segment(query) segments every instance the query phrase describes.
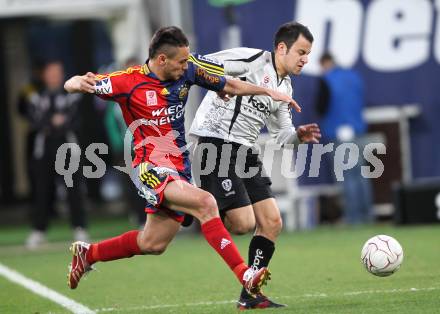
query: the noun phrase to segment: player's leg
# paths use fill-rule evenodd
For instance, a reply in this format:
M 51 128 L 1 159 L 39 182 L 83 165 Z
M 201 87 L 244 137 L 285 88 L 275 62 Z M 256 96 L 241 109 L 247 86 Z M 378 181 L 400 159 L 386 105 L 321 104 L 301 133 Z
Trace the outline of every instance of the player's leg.
M 246 190 L 251 201 L 255 216 L 256 222 L 256 230 L 253 238 L 250 243 L 249 250 L 249 258 L 255 268 L 267 266 L 273 254 L 275 247 L 274 243 L 282 228 L 282 222 L 280 212 L 274 198 L 270 187 L 272 183 L 270 179 L 265 173 L 262 163 L 256 155 L 248 155 L 247 162 L 247 167 L 257 167 L 259 170 L 255 176 L 243 179 Z
M 110 261 L 145 254 L 159 255 L 164 252 L 166 248 L 180 228 L 180 223 L 168 216 L 162 212 L 149 215 L 143 231 L 132 230 L 116 237 L 110 238 L 96 243 L 90 244 L 78 241 L 72 244 L 71 249 L 73 257 L 68 276 L 68 284 L 71 289 L 75 289 L 83 275 L 92 269 L 93 264 L 100 261 Z
M 238 146 L 227 143 L 219 139 L 213 139 L 205 138 L 200 142 L 209 142 L 217 147 L 217 163 L 221 160 L 224 148 L 230 147 L 231 151 L 228 163 L 223 161 L 223 164 L 228 164 L 228 176 L 224 178 L 224 174 L 220 175 L 219 165 L 215 167 L 212 173 L 208 174 L 200 175 L 200 185 L 202 189 L 211 193 L 215 198 L 226 228 L 233 234 L 245 234 L 255 229 L 255 220 L 252 206 L 242 179 L 237 175 L 235 170 Z M 201 161 L 202 159 L 201 169 L 206 167 L 207 159 L 207 153 L 202 152 Z
M 155 212 L 147 220 L 143 231 L 133 230 L 127 232 L 121 235 L 91 244 L 78 241 L 72 244 L 71 249 L 73 256 L 68 277 L 68 284 L 70 288 L 75 289 L 84 273 L 92 269 L 92 265 L 99 261 L 108 261 L 131 257 L 135 255 L 146 254 L 161 254 L 179 229 L 180 223 L 167 215 L 166 213 L 159 210 L 161 204 L 154 204 L 159 207 L 155 207 L 148 202 L 146 206 L 146 211 Z M 140 190 L 143 186 L 138 176 L 138 168 L 135 168 L 132 175 L 133 181 Z
M 239 235 L 243 235 L 254 231 L 255 229 L 256 222 L 252 205 L 248 205 L 242 207 L 229 209 L 224 212 L 224 223 L 226 228 L 233 234 Z
M 154 214 L 149 214 L 143 230 L 133 230 L 116 237 L 104 240 L 90 245 L 88 261 L 92 264 L 98 261 L 108 261 L 131 257 L 135 255 L 147 254 L 158 255 L 164 252 L 166 248 L 180 228 L 180 223 L 160 211 Z
M 268 266 L 275 250 L 275 242 L 282 228 L 282 221 L 279 209 L 274 198 L 270 198 L 256 202 L 253 205 L 256 221 L 256 230 L 254 236 L 251 241 L 249 247 L 249 259 L 252 260 L 252 266 L 256 268 L 264 267 Z
M 250 256 L 256 261 L 260 259 L 260 264 L 267 266 L 274 251 L 274 243 L 282 228 L 282 221 L 279 209 L 274 198 L 270 187 L 272 183 L 265 173 L 262 163 L 257 156 L 254 155 L 248 159 L 248 167 L 258 167 L 259 169 L 258 173 L 251 178 L 243 179 L 245 187 L 251 201 L 255 216 L 256 222 L 256 229 L 254 237 L 251 241 L 250 246 Z M 259 256 L 258 252 L 263 252 L 265 256 L 262 260 Z
M 219 217 L 216 201 L 212 195 L 183 180 L 175 180 L 167 184 L 164 190 L 164 196 L 163 205 L 166 207 L 176 211 L 181 211 L 187 214 L 191 214 L 199 220 L 203 224 L 211 219 Z
M 159 255 L 163 253 L 166 249 L 169 244 L 180 229 L 180 223 L 163 212 L 159 211 L 154 214 L 149 214 L 146 222 L 143 231 L 139 233 L 138 239 L 137 243 L 140 249 L 143 254 L 148 254 Z
M 243 284 L 247 290 L 253 293 L 259 292 L 261 286 L 268 278 L 270 274 L 267 270 L 263 268 L 258 272 L 254 272 L 246 265 L 230 235 L 224 226 L 219 216 L 216 200 L 211 194 L 185 181 L 177 180 L 167 184 L 164 191 L 164 206 L 173 210 L 177 210 L 193 216 L 199 220 L 201 224 L 201 230 L 206 240 L 216 251 L 223 259 L 234 273 L 241 284 Z
M 273 242 L 275 242 L 278 236 L 282 229 L 282 220 L 281 216 L 280 211 L 274 198 L 270 198 L 256 202 L 251 206 L 253 206 L 256 222 L 256 227 L 255 236 L 260 236 L 265 238 Z
M 263 267 L 267 267 L 275 249 L 274 243 L 278 234 L 281 229 L 281 220 L 278 220 L 273 213 L 279 212 L 273 198 L 270 198 L 253 204 L 255 208 L 251 205 L 238 208 L 228 209 L 225 213 L 224 221 L 229 230 L 238 234 L 243 234 L 255 230 L 254 224 L 257 220 L 257 227 L 256 232 L 249 245 L 248 258 L 248 264 L 256 270 Z M 275 303 L 260 292 L 256 295 L 251 295 L 243 288 L 236 306 L 240 309 L 270 308 L 283 307 L 284 305 Z M 262 228 L 258 228 L 259 221 Z
M 248 257 L 250 266 L 256 270 L 268 266 L 275 250 L 275 242 L 278 235 L 282 228 L 281 219 L 278 208 L 274 199 L 272 197 L 258 202 L 253 205 L 257 228 L 254 235 L 249 245 Z M 262 308 L 274 308 L 283 307 L 286 305 L 277 303 L 273 301 L 261 293 L 256 296 L 249 295 L 245 289 L 242 289 L 239 300 L 237 303 L 237 307 L 241 309 Z
M 259 171 L 254 177 L 242 180 L 252 204 L 256 222 L 256 228 L 255 233 L 249 245 L 249 249 L 248 253 L 249 263 L 254 269 L 258 269 L 262 267 L 267 267 L 275 251 L 275 241 L 282 228 L 282 222 L 280 213 L 270 188 L 271 182 L 269 178 L 264 174 L 264 170 L 261 162 L 257 157 L 248 159 L 249 166 L 255 167 L 259 167 Z M 250 297 L 245 290 L 242 290 L 238 306 L 240 308 L 268 308 L 283 307 L 284 305 L 275 303 L 265 296 L 261 294 L 254 298 Z

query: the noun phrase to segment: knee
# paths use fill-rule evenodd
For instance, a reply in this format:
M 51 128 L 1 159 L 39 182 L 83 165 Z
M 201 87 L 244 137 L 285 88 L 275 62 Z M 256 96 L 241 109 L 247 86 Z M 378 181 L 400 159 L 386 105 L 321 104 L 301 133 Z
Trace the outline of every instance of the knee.
M 150 241 L 142 241 L 142 242 L 138 244 L 140 249 L 143 254 L 154 255 L 160 255 L 164 253 L 167 247 L 167 243 L 154 243 Z
M 203 192 L 198 199 L 197 202 L 196 206 L 197 212 L 199 216 L 198 218 L 201 219 L 209 217 L 213 217 L 218 215 L 218 210 L 217 203 L 213 195 L 207 192 Z
M 254 231 L 255 227 L 255 222 L 251 223 L 251 222 L 248 223 L 230 224 L 228 229 L 229 229 L 230 232 L 236 235 L 243 235 Z
M 236 235 L 243 235 L 254 231 L 255 229 L 255 220 L 253 216 L 252 217 L 240 218 L 235 217 L 235 219 L 230 219 L 233 218 L 227 215 L 226 216 L 224 222 L 225 225 L 230 232 Z
M 207 192 L 204 192 L 199 198 L 198 205 L 198 209 L 201 210 L 217 210 L 217 203 L 213 195 Z
M 276 216 L 278 217 L 271 217 L 267 219 L 264 220 L 259 227 L 260 230 L 264 233 L 269 233 L 269 234 L 274 236 L 278 236 L 282 229 L 282 220 L 280 216 Z

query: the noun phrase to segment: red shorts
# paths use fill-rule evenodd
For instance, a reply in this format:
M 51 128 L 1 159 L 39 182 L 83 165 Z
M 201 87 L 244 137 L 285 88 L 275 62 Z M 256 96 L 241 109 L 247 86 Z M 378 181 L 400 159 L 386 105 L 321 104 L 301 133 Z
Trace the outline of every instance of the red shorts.
M 185 213 L 172 210 L 168 208 L 163 206 L 158 206 L 160 207 L 145 207 L 145 212 L 148 214 L 155 214 L 159 212 L 159 211 L 163 212 L 169 216 L 171 218 L 180 223 L 182 223 L 184 219 Z
M 185 213 L 179 211 L 175 211 L 168 208 L 162 205 L 164 194 L 165 186 L 170 182 L 180 180 L 188 182 L 185 178 L 181 177 L 174 177 L 170 176 L 166 182 L 162 183 L 165 185 L 158 192 L 159 203 L 157 205 L 153 205 L 148 203 L 147 204 L 145 208 L 145 212 L 149 214 L 154 214 L 160 211 L 164 212 L 166 214 L 171 218 L 175 220 L 180 223 L 182 223 L 184 219 Z
M 151 164 L 143 163 L 135 167 L 131 177 L 137 188 L 141 197 L 145 198 L 147 202 L 145 208 L 145 212 L 149 214 L 154 214 L 160 211 L 164 212 L 170 217 L 179 222 L 184 221 L 184 213 L 179 211 L 172 210 L 162 205 L 164 198 L 164 191 L 167 184 L 174 181 L 181 180 L 186 182 L 190 182 L 191 178 L 165 167 L 156 167 Z

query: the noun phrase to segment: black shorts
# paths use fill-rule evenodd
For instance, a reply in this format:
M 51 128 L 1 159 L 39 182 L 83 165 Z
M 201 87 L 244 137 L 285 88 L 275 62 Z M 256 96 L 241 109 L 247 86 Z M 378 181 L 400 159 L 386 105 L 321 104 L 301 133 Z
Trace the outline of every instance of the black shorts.
M 224 212 L 228 210 L 246 206 L 273 197 L 270 186 L 272 183 L 269 177 L 266 176 L 262 163 L 258 157 L 257 153 L 253 152 L 251 148 L 241 145 L 237 143 L 229 142 L 217 138 L 205 137 L 200 137 L 197 152 L 201 165 L 200 169 L 205 170 L 207 166 L 215 168 L 210 174 L 200 175 L 200 180 L 201 188 L 211 193 L 216 199 L 220 211 Z M 209 143 L 214 145 L 217 149 L 216 156 L 212 153 L 208 154 L 208 148 L 202 143 Z M 221 155 L 223 151 L 225 156 L 222 161 Z M 228 156 L 230 150 L 230 159 Z

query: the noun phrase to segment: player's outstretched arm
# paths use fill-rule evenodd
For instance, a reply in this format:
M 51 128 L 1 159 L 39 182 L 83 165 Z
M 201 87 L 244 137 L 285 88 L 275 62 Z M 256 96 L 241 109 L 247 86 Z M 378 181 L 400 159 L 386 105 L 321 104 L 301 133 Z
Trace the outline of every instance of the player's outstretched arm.
M 292 99 L 289 95 L 284 94 L 277 91 L 245 82 L 240 80 L 232 79 L 227 78 L 223 92 L 232 95 L 244 96 L 251 95 L 266 95 L 272 98 L 276 101 L 280 101 L 288 103 L 290 107 L 295 109 L 297 112 L 301 112 L 301 108 L 296 101 Z
M 72 93 L 95 93 L 95 88 L 94 88 L 96 83 L 94 74 L 90 72 L 89 72 L 84 75 L 80 76 L 74 76 L 65 82 L 64 87 L 67 92 Z

